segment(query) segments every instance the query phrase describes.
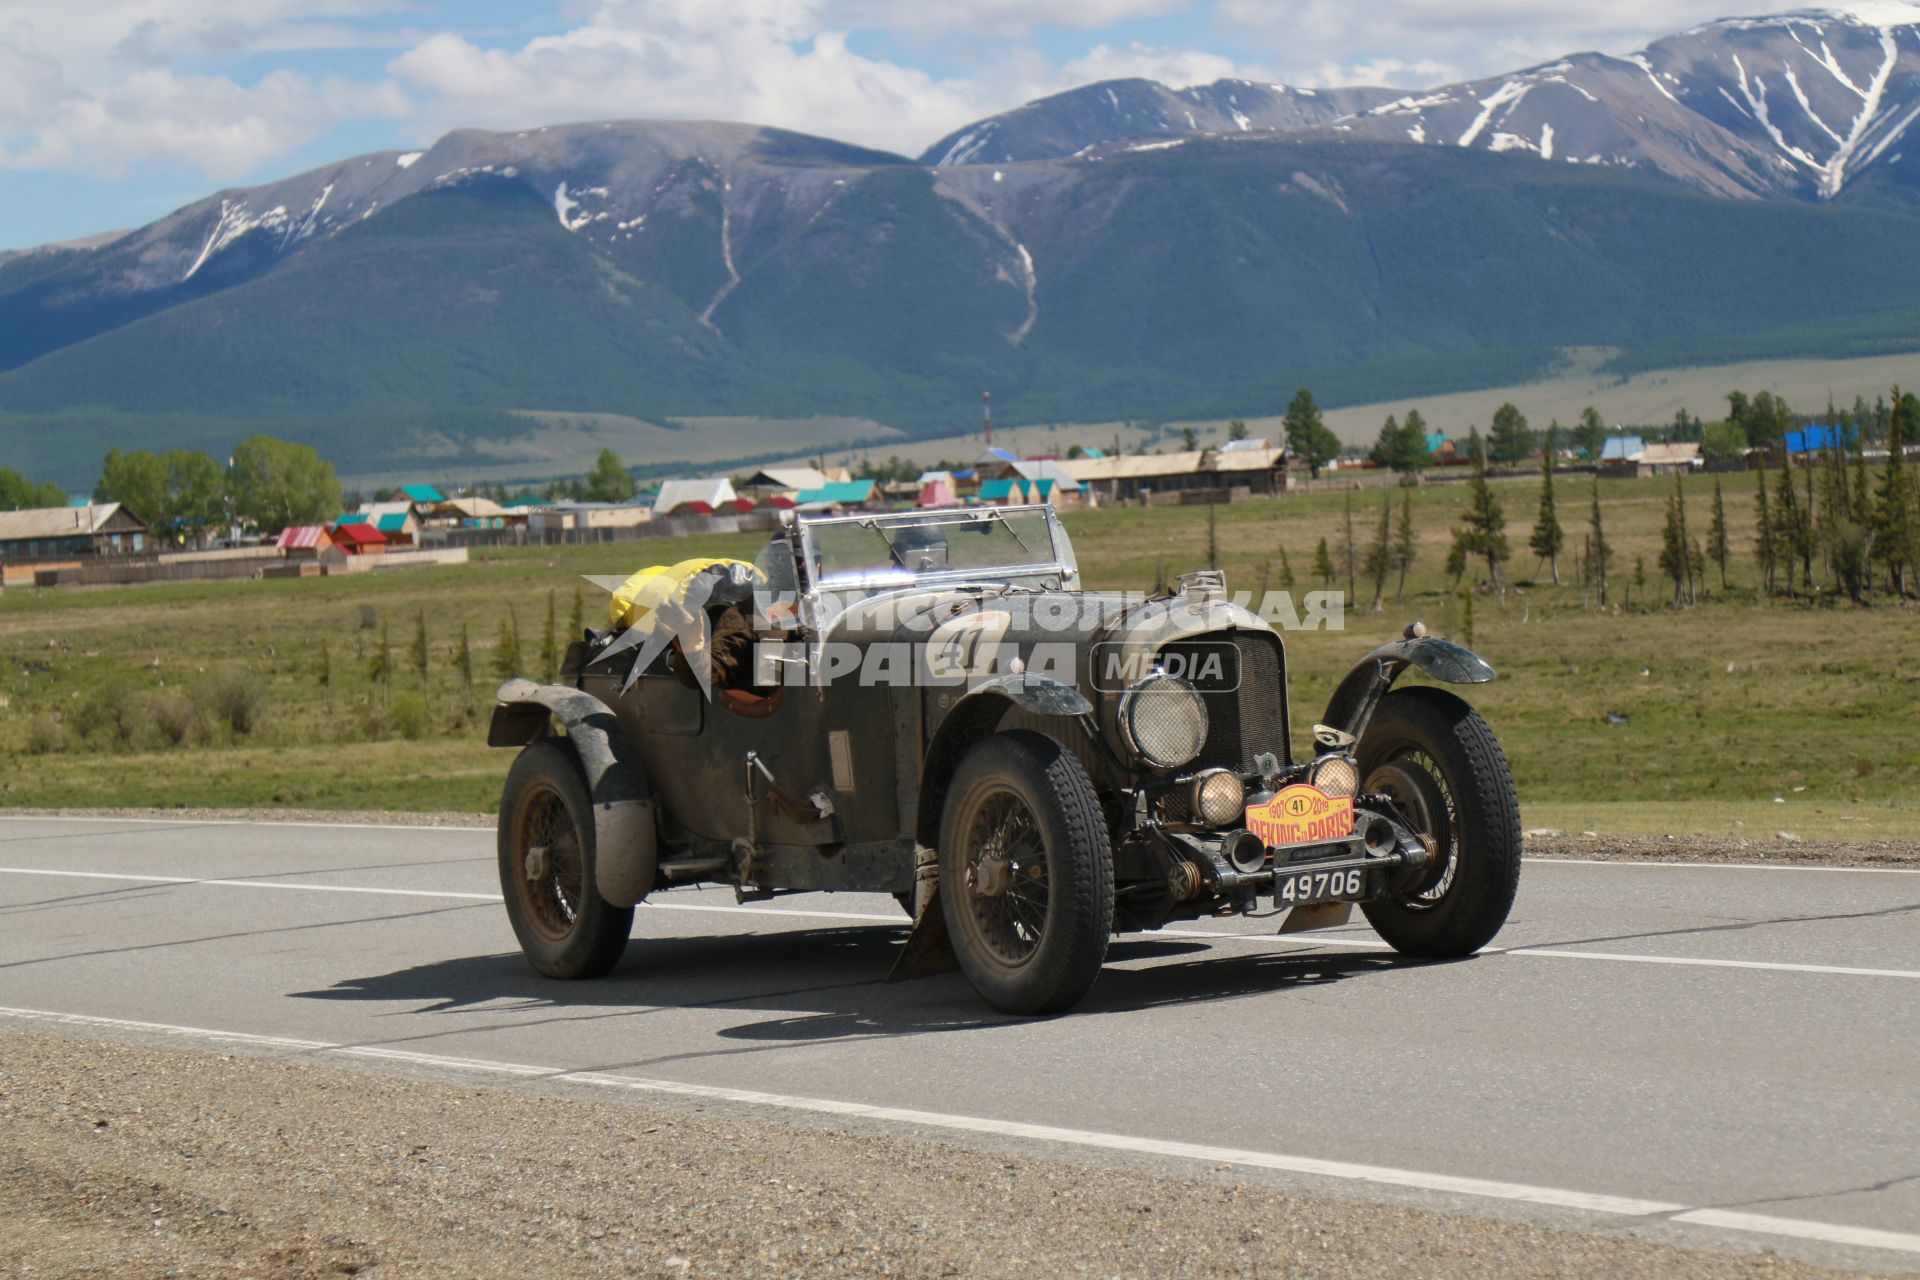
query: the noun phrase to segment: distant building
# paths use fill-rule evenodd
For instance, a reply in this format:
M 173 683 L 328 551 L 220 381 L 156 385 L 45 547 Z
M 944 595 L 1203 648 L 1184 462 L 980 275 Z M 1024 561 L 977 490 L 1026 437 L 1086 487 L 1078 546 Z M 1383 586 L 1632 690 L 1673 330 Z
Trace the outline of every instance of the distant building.
M 832 513 L 871 509 L 877 502 L 877 485 L 871 479 L 834 482 L 815 489 L 802 491 L 792 496 L 799 510 L 809 513 Z
M 757 501 L 777 495 L 791 495 L 805 490 L 823 488 L 835 479 L 819 469 L 808 467 L 777 467 L 760 469 L 735 486 L 741 496 Z
M 1833 450 L 1846 450 L 1852 447 L 1858 435 L 1858 428 L 1851 425 L 1828 426 L 1824 425 L 1814 425 L 1785 434 L 1786 449 L 1789 455 L 1817 453 Z
M 302 526 L 290 526 L 282 530 L 275 542 L 275 546 L 289 559 L 316 559 L 334 546 L 334 540 L 324 525 L 306 525 Z
M 16 563 L 66 560 L 142 552 L 147 549 L 148 524 L 117 503 L 87 504 L 75 506 L 0 512 L 0 560 Z
M 367 505 L 358 511 L 342 514 L 334 523 L 334 530 L 350 525 L 370 525 L 380 532 L 389 546 L 412 546 L 418 542 L 421 522 L 411 502 L 403 499 Z
M 694 479 L 670 480 L 662 483 L 653 503 L 652 514 L 657 517 L 681 513 L 710 514 L 739 497 L 729 477 L 709 477 Z
M 1243 489 L 1252 494 L 1269 495 L 1287 488 L 1287 456 L 1284 450 L 1270 447 L 1229 451 L 1203 450 L 1161 454 L 1075 459 L 1058 465 L 1075 481 L 1100 497 L 1128 501 L 1154 494 Z
M 1657 443 L 1646 447 L 1636 462 L 1636 475 L 1643 477 L 1689 473 L 1701 467 L 1701 447 L 1700 443 Z
M 331 537 L 334 547 L 349 555 L 382 554 L 388 549 L 388 539 L 371 523 L 365 521 L 337 524 L 331 531 Z
M 1634 436 L 1610 436 L 1605 440 L 1598 466 L 1599 475 L 1617 478 L 1638 476 L 1639 464 L 1647 449 L 1643 437 Z
M 556 502 L 530 511 L 526 521 L 529 532 L 536 534 L 559 531 L 634 528 L 650 523 L 655 511 L 644 505 L 584 502 Z

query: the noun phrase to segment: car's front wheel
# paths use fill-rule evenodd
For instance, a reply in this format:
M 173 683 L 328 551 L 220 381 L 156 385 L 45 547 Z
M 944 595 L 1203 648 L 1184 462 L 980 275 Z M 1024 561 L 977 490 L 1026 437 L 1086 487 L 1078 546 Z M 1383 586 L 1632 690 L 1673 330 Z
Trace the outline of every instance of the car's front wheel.
M 1400 953 L 1440 959 L 1469 955 L 1488 944 L 1505 923 L 1516 894 L 1521 864 L 1521 826 L 1515 789 L 1508 764 L 1489 725 L 1470 705 L 1447 691 L 1427 686 L 1395 690 L 1382 699 L 1357 753 L 1366 794 L 1387 796 L 1416 830 L 1429 838 L 1436 857 L 1419 881 L 1400 897 L 1368 903 L 1362 909 L 1377 932 Z
M 502 796 L 498 832 L 499 871 L 508 917 L 525 956 L 538 972 L 552 978 L 577 979 L 604 976 L 619 960 L 629 939 L 634 909 L 613 907 L 600 897 L 595 886 L 595 852 L 592 808 L 585 782 L 568 747 L 548 739 L 525 748 L 511 767 Z
M 1002 1011 L 1029 1016 L 1057 1012 L 1077 1004 L 1090 990 L 1104 962 L 1113 919 L 1112 857 L 1104 817 L 1094 788 L 1080 762 L 1052 739 L 1029 731 L 996 734 L 972 748 L 956 772 L 944 806 L 940 846 L 940 899 L 959 965 L 984 999 Z

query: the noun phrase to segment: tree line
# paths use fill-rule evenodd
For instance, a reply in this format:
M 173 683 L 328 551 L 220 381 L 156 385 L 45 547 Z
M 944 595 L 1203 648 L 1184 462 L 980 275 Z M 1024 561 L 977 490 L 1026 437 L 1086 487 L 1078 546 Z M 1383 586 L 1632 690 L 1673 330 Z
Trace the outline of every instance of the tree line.
M 179 449 L 161 453 L 112 449 L 107 454 L 92 498 L 99 502 L 117 502 L 149 524 L 150 538 L 182 544 L 203 542 L 216 531 L 235 523 L 272 533 L 291 525 L 319 523 L 332 519 L 342 508 L 342 489 L 334 468 L 309 446 L 256 434 L 237 445 L 225 467 L 202 451 Z
M 1752 471 L 1757 520 L 1752 541 L 1762 595 L 1793 598 L 1838 595 L 1865 604 L 1881 593 L 1897 601 L 1920 595 L 1920 487 L 1907 469 L 1906 447 L 1920 441 L 1920 397 L 1895 387 L 1882 430 L 1885 455 L 1875 476 L 1866 459 L 1867 424 L 1847 435 L 1834 433 L 1821 449 L 1790 454 L 1785 434 L 1796 422 L 1776 397 L 1756 396 L 1738 425 L 1744 434 L 1755 421 L 1779 435 L 1758 446 L 1761 465 Z M 1609 607 L 1610 595 L 1646 598 L 1647 568 L 1643 557 L 1636 557 L 1631 578 L 1618 589 L 1613 578 L 1614 549 L 1607 539 L 1599 478 L 1594 475 L 1586 529 L 1571 540 L 1558 514 L 1554 449 L 1541 453 L 1541 481 L 1536 518 L 1526 546 L 1561 586 L 1560 558 L 1571 549 L 1577 582 L 1599 608 Z M 1686 472 L 1677 472 L 1667 500 L 1656 569 L 1671 588 L 1674 607 L 1691 607 L 1707 592 L 1711 565 L 1724 592 L 1729 589 L 1728 567 L 1738 538 L 1727 522 L 1724 475 L 1714 474 L 1705 532 L 1689 508 Z M 1484 566 L 1486 585 L 1501 592 L 1512 555 L 1503 503 L 1487 480 L 1487 450 L 1473 450 L 1467 511 L 1454 531 L 1446 568 L 1456 590 L 1470 566 Z M 1384 539 L 1384 520 L 1367 563 L 1374 566 Z

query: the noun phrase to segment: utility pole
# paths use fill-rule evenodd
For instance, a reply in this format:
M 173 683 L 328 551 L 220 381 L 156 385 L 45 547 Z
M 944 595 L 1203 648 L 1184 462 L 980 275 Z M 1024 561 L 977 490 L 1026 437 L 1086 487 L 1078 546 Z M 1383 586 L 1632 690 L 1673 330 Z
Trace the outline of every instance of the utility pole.
M 991 450 L 993 446 L 993 434 L 990 399 L 990 392 L 983 391 L 984 444 L 986 449 Z

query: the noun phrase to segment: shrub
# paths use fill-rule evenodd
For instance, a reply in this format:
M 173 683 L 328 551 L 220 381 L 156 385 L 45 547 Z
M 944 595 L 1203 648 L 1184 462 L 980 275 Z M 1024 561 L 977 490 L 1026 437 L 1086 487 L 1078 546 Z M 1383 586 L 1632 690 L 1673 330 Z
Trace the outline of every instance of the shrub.
M 35 716 L 28 724 L 23 750 L 28 755 L 46 755 L 65 751 L 68 746 L 68 736 L 64 727 L 51 716 Z
M 379 626 L 379 614 L 376 606 L 369 603 L 361 603 L 359 607 L 359 629 L 363 631 L 373 631 Z
M 419 696 L 411 693 L 401 695 L 395 699 L 388 716 L 389 726 L 394 733 L 410 741 L 417 741 L 427 734 L 429 726 L 429 713 L 425 700 Z
M 191 699 L 174 689 L 162 689 L 149 694 L 146 700 L 148 713 L 163 742 L 172 746 L 185 745 L 192 735 L 198 716 L 198 710 Z
M 77 732 L 89 743 L 114 749 L 130 749 L 136 741 L 144 719 L 131 686 L 123 681 L 114 681 L 97 687 L 83 699 L 75 717 Z
M 243 737 L 251 733 L 256 726 L 264 698 L 264 691 L 249 671 L 228 670 L 209 674 L 194 685 L 192 697 L 195 704 L 216 725 L 225 727 L 236 737 Z

